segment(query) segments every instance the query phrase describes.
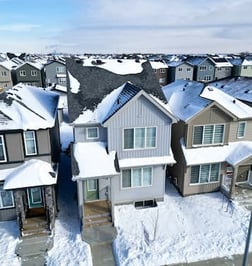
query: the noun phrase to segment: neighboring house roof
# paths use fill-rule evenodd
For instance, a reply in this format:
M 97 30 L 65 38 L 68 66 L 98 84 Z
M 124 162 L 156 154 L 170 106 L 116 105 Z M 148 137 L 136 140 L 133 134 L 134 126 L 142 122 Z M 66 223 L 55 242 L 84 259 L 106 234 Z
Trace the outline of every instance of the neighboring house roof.
M 42 128 L 50 128 L 54 126 L 55 120 L 57 113 L 57 109 L 59 97 L 56 93 L 45 91 L 41 88 L 34 87 L 22 84 L 19 84 L 1 93 L 0 94 L 0 130 L 4 130 L 21 129 L 25 130 L 29 129 L 32 130 L 36 130 Z
M 222 57 L 209 57 L 210 60 L 214 63 L 216 67 L 232 67 L 232 64 L 224 58 Z
M 212 85 L 220 89 L 226 93 L 240 100 L 252 103 L 252 78 L 246 77 L 240 77 L 236 78 L 228 78 L 221 80 L 215 81 L 208 84 Z
M 4 67 L 9 70 L 15 69 L 17 66 L 17 64 L 10 60 L 5 60 L 7 61 L 0 62 L 0 65 Z
M 189 66 L 192 67 L 192 66 L 189 62 L 183 61 L 172 61 L 168 63 L 168 67 L 176 67 L 180 66 L 184 64 Z
M 181 139 L 180 142 L 185 159 L 187 165 L 195 165 L 213 163 L 226 162 L 233 166 L 235 166 L 245 160 L 252 156 L 252 141 L 242 141 L 229 143 L 228 145 L 218 146 L 205 147 L 195 148 L 189 149 L 185 147 L 184 139 Z
M 35 62 L 37 63 L 29 62 L 25 62 L 20 65 L 18 65 L 16 69 L 18 69 L 22 67 L 27 64 L 39 70 L 40 70 L 45 66 L 43 64 L 39 63 Z
M 73 144 L 73 152 L 74 158 L 76 162 L 75 169 L 73 169 L 73 181 L 80 179 L 91 178 L 95 178 L 103 176 L 109 176 L 118 175 L 118 172 L 116 168 L 116 152 L 113 151 L 108 153 L 106 149 L 106 143 L 102 142 L 87 142 L 85 143 L 77 143 Z
M 228 61 L 234 66 L 241 66 L 243 61 L 243 59 L 239 57 L 236 57 L 232 58 L 227 58 Z
M 171 110 L 173 114 L 181 120 L 187 121 L 193 117 L 198 113 L 204 109 L 211 101 L 207 99 L 203 98 L 199 96 L 205 84 L 195 81 L 178 80 L 161 88 L 166 98 Z
M 252 61 L 245 59 L 244 59 L 242 63 L 242 66 L 252 66 Z
M 155 61 L 151 60 L 149 61 L 153 69 L 161 69 L 168 68 L 168 67 L 167 63 L 166 63 L 162 61 Z
M 9 189 L 14 189 L 28 187 L 41 186 L 52 185 L 57 183 L 57 175 L 55 171 L 53 169 L 50 163 L 40 160 L 35 159 L 31 159 L 31 160 L 25 162 L 21 165 L 11 169 L 12 171 L 7 172 L 7 174 L 4 179 L 5 180 L 4 185 L 4 189 L 8 190 Z M 1 175 L 6 174 L 6 170 L 3 174 L 1 170 Z
M 204 61 L 208 59 L 205 55 L 205 57 L 195 56 L 191 56 L 193 57 L 189 57 L 186 61 L 192 65 L 195 66 L 199 65 Z
M 220 105 L 236 117 L 240 119 L 248 118 L 252 118 L 252 108 L 239 100 L 224 92 L 212 86 L 206 86 L 200 95 L 202 97 L 212 101 L 219 104 Z
M 143 70 L 139 73 L 119 75 L 96 66 L 83 66 L 82 62 L 77 61 L 73 58 L 69 58 L 66 63 L 67 69 L 68 85 L 67 83 L 68 91 L 69 119 L 71 123 L 76 120 L 84 110 L 94 111 L 99 103 L 103 100 L 104 96 L 108 95 L 123 84 L 129 81 L 139 88 L 161 99 L 165 99 L 160 87 L 159 83 L 149 62 L 147 61 L 143 63 L 137 63 Z

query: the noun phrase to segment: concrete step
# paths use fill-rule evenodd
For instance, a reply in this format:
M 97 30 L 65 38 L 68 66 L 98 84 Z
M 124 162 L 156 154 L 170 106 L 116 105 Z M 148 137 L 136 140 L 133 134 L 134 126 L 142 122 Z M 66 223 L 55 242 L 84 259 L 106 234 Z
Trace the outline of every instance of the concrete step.
M 86 215 L 85 219 L 91 219 L 95 218 L 104 217 L 111 216 L 111 213 L 109 212 L 105 212 L 103 213 L 92 215 Z
M 100 217 L 92 218 L 88 217 L 84 219 L 84 226 L 87 227 L 94 226 L 98 226 L 108 224 L 112 224 L 112 217 L 110 216 L 98 216 Z

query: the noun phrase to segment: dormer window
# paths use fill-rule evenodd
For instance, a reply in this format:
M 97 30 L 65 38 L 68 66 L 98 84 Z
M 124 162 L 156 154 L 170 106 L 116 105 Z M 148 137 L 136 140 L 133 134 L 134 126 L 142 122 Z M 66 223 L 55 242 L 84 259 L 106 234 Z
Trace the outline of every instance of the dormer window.
M 87 139 L 97 139 L 99 138 L 98 127 L 91 127 L 86 129 L 86 133 Z

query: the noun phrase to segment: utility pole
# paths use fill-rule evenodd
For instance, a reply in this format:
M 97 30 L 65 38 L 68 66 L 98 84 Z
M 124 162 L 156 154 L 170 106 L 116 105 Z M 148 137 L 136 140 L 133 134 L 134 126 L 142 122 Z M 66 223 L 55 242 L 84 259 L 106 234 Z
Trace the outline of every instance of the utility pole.
M 252 227 L 252 210 L 251 213 L 249 225 L 247 236 L 246 244 L 245 249 L 243 260 L 243 262 L 242 266 L 247 266 L 248 264 L 248 258 L 249 248 L 251 235 Z

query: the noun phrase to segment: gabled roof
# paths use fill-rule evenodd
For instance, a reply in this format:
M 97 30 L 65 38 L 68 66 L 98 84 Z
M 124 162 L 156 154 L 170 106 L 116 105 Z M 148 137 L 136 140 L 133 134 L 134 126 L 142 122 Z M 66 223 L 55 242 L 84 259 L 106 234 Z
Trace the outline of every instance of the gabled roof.
M 29 62 L 25 62 L 20 65 L 18 65 L 16 69 L 18 69 L 24 66 L 24 65 L 28 65 L 27 64 L 39 70 L 43 70 L 41 69 L 45 66 L 44 65 L 36 62 L 37 63 Z
M 142 72 L 131 74 L 118 74 L 96 66 L 83 66 L 82 61 L 77 60 L 74 58 L 68 58 L 66 62 L 68 83 L 67 85 L 68 91 L 69 118 L 70 122 L 74 121 L 82 114 L 84 110 L 90 110 L 92 113 L 102 101 L 106 95 L 108 95 L 123 84 L 129 81 L 139 88 L 161 99 L 165 99 L 160 87 L 159 83 L 149 62 L 149 61 L 142 63 L 137 63 L 142 68 Z
M 239 100 L 224 92 L 212 86 L 206 86 L 200 95 L 202 97 L 217 103 L 234 116 L 240 119 L 251 118 L 252 118 L 252 108 L 245 104 Z
M 232 67 L 232 64 L 223 57 L 216 56 L 212 56 L 208 58 L 214 63 L 216 67 Z
M 0 62 L 0 65 L 9 70 L 15 69 L 17 66 L 17 64 L 10 60 L 5 60 L 7 61 Z
M 21 129 L 25 130 L 29 129 L 32 130 L 36 130 L 42 128 L 49 128 L 53 127 L 55 122 L 59 97 L 56 93 L 49 92 L 42 89 L 43 88 L 34 87 L 22 84 L 19 84 L 1 93 L 0 94 L 0 130 L 6 130 Z
M 199 65 L 206 60 L 207 60 L 209 59 L 205 56 L 192 56 L 190 57 L 186 60 L 186 61 L 192 65 L 194 66 L 198 66 Z
M 57 183 L 57 174 L 52 168 L 51 164 L 47 162 L 40 160 L 34 159 L 25 162 L 21 165 L 4 172 L 7 175 L 3 179 L 5 180 L 4 185 L 4 189 L 13 189 L 29 187 L 40 186 L 52 185 Z

